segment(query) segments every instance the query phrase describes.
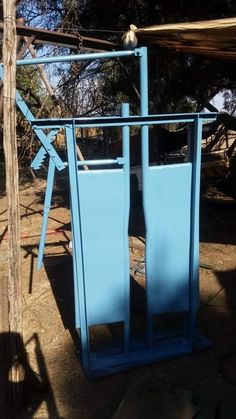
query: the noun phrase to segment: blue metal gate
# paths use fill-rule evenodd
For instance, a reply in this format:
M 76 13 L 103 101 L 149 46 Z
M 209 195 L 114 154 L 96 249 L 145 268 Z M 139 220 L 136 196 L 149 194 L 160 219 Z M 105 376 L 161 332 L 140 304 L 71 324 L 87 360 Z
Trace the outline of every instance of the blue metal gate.
M 148 115 L 148 102 L 147 53 L 146 47 L 129 51 L 118 51 L 110 53 L 85 54 L 69 57 L 59 57 L 18 61 L 19 65 L 29 65 L 35 63 L 117 57 L 122 56 L 134 56 L 140 61 L 140 116 L 129 115 L 129 104 L 123 104 L 121 116 L 92 118 L 76 118 L 40 120 L 27 113 L 27 107 L 18 97 L 18 105 L 29 120 L 42 145 L 32 164 L 35 169 L 39 168 L 48 152 L 50 160 L 41 238 L 39 251 L 38 268 L 41 268 L 46 235 L 48 215 L 50 209 L 55 168 L 59 170 L 68 169 L 71 206 L 73 253 L 73 264 L 76 328 L 80 330 L 82 361 L 87 374 L 95 376 L 109 374 L 129 368 L 150 363 L 154 361 L 192 352 L 196 348 L 202 348 L 207 342 L 196 331 L 196 316 L 198 304 L 198 252 L 200 165 L 202 125 L 204 120 L 213 120 L 216 114 L 184 114 Z M 128 229 L 130 206 L 130 169 L 129 146 L 130 126 L 141 126 L 142 171 L 143 187 L 143 205 L 146 230 L 146 332 L 139 338 L 134 338 L 131 331 L 130 320 L 130 273 Z M 149 126 L 156 124 L 187 123 L 189 127 L 188 159 L 185 163 L 177 164 L 149 166 Z M 122 156 L 115 159 L 84 161 L 78 161 L 76 150 L 76 129 L 85 127 L 122 127 Z M 122 322 L 123 326 L 122 338 L 117 342 L 110 343 L 109 347 L 93 353 L 90 346 L 90 326 Z M 156 331 L 154 327 L 154 316 L 172 313 L 183 313 L 182 327 L 177 331 Z M 66 138 L 68 161 L 62 161 L 55 150 L 52 141 L 58 129 L 64 129 Z M 83 165 L 94 166 L 94 170 L 86 171 L 80 170 Z M 47 137 L 44 133 L 45 128 L 52 130 Z

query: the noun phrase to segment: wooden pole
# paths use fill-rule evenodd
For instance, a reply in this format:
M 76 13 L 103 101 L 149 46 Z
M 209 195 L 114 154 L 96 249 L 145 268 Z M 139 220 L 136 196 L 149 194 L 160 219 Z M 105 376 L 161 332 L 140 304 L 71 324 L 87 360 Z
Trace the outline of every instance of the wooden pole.
M 13 411 L 21 406 L 21 388 L 22 376 L 21 359 L 22 355 L 21 294 L 21 271 L 20 248 L 20 218 L 19 195 L 18 163 L 17 152 L 16 125 L 16 108 L 15 104 L 16 82 L 16 46 L 17 40 L 15 19 L 16 15 L 15 0 L 3 0 L 3 18 L 4 22 L 3 41 L 4 86 L 3 101 L 3 111 L 4 125 L 3 129 L 4 139 L 4 147 L 6 174 L 6 190 L 8 209 L 8 310 L 9 336 L 8 342 L 9 348 L 9 369 L 8 373 L 9 393 L 9 398 Z
M 63 115 L 62 114 L 62 111 L 57 99 L 56 98 L 54 91 L 49 81 L 45 72 L 42 64 L 38 64 L 37 67 L 39 71 L 41 78 L 55 106 L 58 112 L 59 116 Z M 37 54 L 35 52 L 34 48 L 30 43 L 28 46 L 28 49 L 32 57 L 33 58 L 37 58 Z M 28 39 L 27 37 L 24 37 L 25 42 L 27 43 Z

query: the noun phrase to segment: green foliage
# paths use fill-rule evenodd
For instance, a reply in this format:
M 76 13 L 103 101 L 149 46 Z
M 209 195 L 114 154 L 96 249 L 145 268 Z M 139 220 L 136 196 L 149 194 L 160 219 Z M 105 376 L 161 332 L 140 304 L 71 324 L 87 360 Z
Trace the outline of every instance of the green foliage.
M 32 108 L 39 108 L 41 105 L 41 99 L 45 95 L 41 81 L 38 73 L 37 68 L 27 67 L 17 67 L 16 82 L 17 88 L 27 102 L 29 102 Z

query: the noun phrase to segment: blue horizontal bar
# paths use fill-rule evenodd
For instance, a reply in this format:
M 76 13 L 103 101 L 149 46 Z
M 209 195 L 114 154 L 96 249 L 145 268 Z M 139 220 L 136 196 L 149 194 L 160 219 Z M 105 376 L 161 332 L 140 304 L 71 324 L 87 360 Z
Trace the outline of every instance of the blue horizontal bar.
M 112 52 L 94 53 L 80 54 L 63 56 L 45 57 L 40 57 L 36 58 L 28 59 L 17 60 L 16 65 L 33 65 L 51 63 L 61 62 L 76 61 L 88 60 L 103 59 L 108 59 L 112 58 L 121 57 L 136 56 L 141 55 L 141 51 L 138 49 L 134 49 L 136 50 L 113 51 Z
M 122 165 L 124 164 L 124 159 L 120 157 L 116 158 L 118 159 L 110 159 L 92 160 L 85 160 L 77 161 L 77 166 L 82 166 L 86 165 L 89 166 L 106 165 L 111 165 L 115 164 Z M 64 167 L 68 166 L 68 162 L 64 162 Z
M 78 166 L 89 165 L 87 166 L 104 165 L 109 165 L 116 164 L 123 165 L 124 163 L 124 159 L 122 158 L 119 158 L 115 159 L 108 159 L 94 160 L 90 160 L 78 161 L 77 164 Z
M 65 125 L 73 124 L 77 127 L 97 127 L 104 126 L 102 127 L 129 126 L 136 126 L 164 124 L 183 123 L 190 123 L 194 122 L 197 117 L 203 120 L 208 120 L 208 121 L 216 119 L 217 113 L 190 113 L 188 114 L 163 114 L 143 116 L 115 117 L 108 117 L 86 118 L 77 118 L 45 119 L 39 119 L 34 121 L 33 124 L 35 126 L 39 126 L 45 128 L 55 127 L 59 128 Z

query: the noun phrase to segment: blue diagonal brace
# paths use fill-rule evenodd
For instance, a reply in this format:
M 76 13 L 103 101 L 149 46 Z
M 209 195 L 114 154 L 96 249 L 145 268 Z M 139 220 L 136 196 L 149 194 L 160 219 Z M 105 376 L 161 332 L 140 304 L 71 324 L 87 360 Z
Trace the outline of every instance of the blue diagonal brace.
M 40 169 L 47 155 L 47 150 L 43 147 L 41 146 L 34 158 L 32 162 L 31 163 L 30 167 L 36 170 Z
M 37 170 L 40 168 L 44 161 L 48 153 L 47 149 L 42 146 L 41 146 L 31 163 L 31 168 L 35 169 L 33 170 Z M 47 137 L 47 138 L 50 143 L 51 144 L 54 140 L 55 135 L 56 135 L 58 130 L 55 129 L 51 131 L 50 132 Z M 36 134 L 38 135 L 37 132 Z M 61 170 L 63 169 L 58 169 Z
M 58 131 L 57 129 L 51 131 L 47 137 L 44 133 L 41 128 L 35 128 L 33 125 L 35 118 L 24 100 L 18 91 L 16 91 L 16 103 L 19 108 L 26 119 L 32 126 L 33 129 L 43 146 L 43 150 L 40 149 L 41 162 L 44 160 L 45 154 L 43 153 L 48 153 L 55 165 L 59 171 L 64 170 L 65 166 L 63 162 L 54 148 L 51 143 L 54 137 Z M 3 82 L 4 76 L 3 65 L 0 65 L 0 78 Z M 36 160 L 36 167 L 40 162 L 39 156 Z
M 65 168 L 65 164 L 64 163 L 59 156 L 52 144 L 53 139 L 58 131 L 57 129 L 51 131 L 49 135 L 47 136 L 45 135 L 41 129 L 33 127 L 33 129 L 35 133 L 41 142 L 43 146 L 43 151 L 41 146 L 40 151 L 39 149 L 40 153 L 36 159 L 36 167 L 40 162 L 40 156 L 41 158 L 41 162 L 43 161 L 45 157 L 45 153 L 48 153 L 50 157 L 59 171 L 63 170 Z M 35 159 L 30 166 L 34 168 L 33 164 L 35 161 Z

